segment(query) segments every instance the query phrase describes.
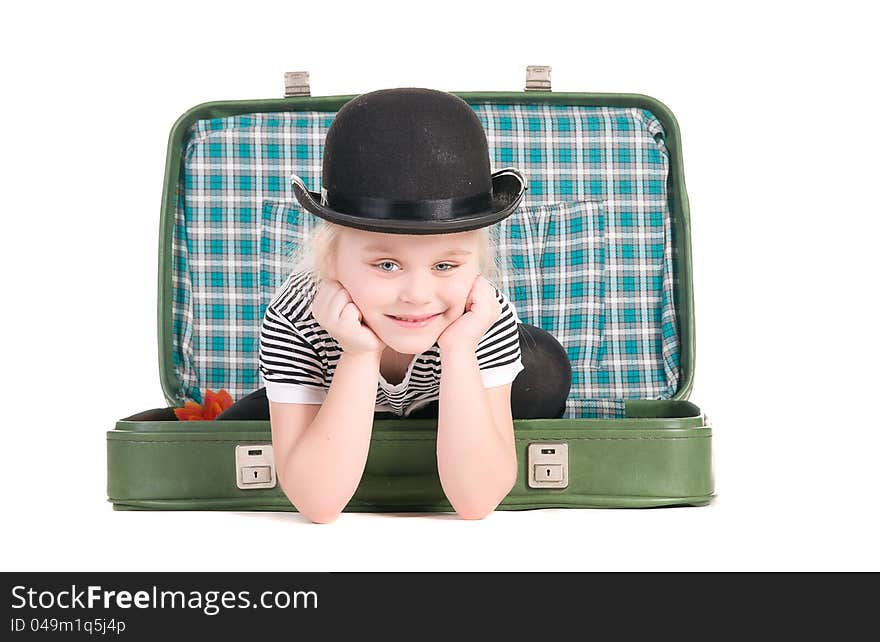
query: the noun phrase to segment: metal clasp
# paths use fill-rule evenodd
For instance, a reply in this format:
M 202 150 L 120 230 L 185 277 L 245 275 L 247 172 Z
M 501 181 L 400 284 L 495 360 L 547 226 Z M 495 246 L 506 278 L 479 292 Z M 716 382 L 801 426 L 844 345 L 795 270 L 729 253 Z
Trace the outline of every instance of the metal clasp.
M 273 447 L 271 443 L 257 443 L 239 444 L 235 445 L 235 471 L 237 488 L 245 490 L 250 489 L 274 488 L 277 482 L 275 472 Z
M 528 487 L 533 488 L 567 488 L 569 481 L 569 469 L 568 446 L 567 442 L 538 442 L 528 444 L 527 462 L 528 468 Z

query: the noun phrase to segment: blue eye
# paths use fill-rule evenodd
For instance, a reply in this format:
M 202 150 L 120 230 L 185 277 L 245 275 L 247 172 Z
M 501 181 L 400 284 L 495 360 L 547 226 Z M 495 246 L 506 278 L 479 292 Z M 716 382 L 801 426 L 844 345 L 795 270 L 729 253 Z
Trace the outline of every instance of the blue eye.
M 391 272 L 395 270 L 386 270 L 381 267 L 386 265 L 397 266 L 394 262 L 386 260 L 387 261 L 382 261 L 376 264 L 377 267 L 379 267 L 380 271 Z
M 396 271 L 401 268 L 396 263 L 390 260 L 385 260 L 374 264 L 379 270 L 388 273 Z M 457 265 L 446 262 L 435 264 L 436 271 L 447 272 L 457 267 Z M 447 266 L 444 269 L 443 266 Z

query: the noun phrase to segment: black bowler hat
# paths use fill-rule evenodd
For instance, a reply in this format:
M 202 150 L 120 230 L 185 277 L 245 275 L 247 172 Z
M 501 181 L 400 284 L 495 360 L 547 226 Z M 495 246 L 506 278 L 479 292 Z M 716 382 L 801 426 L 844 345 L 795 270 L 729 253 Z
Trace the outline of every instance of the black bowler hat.
M 422 88 L 396 88 L 373 91 L 355 97 L 340 108 L 328 130 L 324 144 L 321 193 L 309 192 L 300 176 L 293 175 L 291 181 L 296 199 L 306 210 L 333 223 L 370 231 L 405 234 L 434 234 L 460 232 L 485 227 L 506 218 L 516 210 L 527 187 L 521 172 L 513 167 L 491 172 L 485 131 L 473 109 L 462 99 L 446 92 Z

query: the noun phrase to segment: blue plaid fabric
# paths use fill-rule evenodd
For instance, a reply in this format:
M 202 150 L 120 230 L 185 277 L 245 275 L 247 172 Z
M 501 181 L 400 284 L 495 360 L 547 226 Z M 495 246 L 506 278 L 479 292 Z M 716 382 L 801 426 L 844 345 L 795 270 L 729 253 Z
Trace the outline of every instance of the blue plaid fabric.
M 261 215 L 259 292 L 260 292 L 260 309 L 264 312 L 276 291 L 289 275 L 290 258 L 295 249 L 302 243 L 320 220 L 304 209 L 287 203 L 268 200 L 263 202 Z
M 586 391 L 592 371 L 600 367 L 604 321 L 604 289 L 605 243 L 604 216 L 600 203 L 585 201 L 564 202 L 553 204 L 521 207 L 511 216 L 496 225 L 500 277 L 497 283 L 515 304 L 521 320 L 550 332 L 565 348 L 572 366 L 573 390 Z
M 501 278 L 522 319 L 553 332 L 572 357 L 575 374 L 566 417 L 622 417 L 625 398 L 670 398 L 679 387 L 679 346 L 675 300 L 675 259 L 666 189 L 669 160 L 661 124 L 649 111 L 633 108 L 538 105 L 474 104 L 473 108 L 486 130 L 493 169 L 511 165 L 524 171 L 530 186 L 520 207 L 500 231 L 499 250 L 508 262 Z M 310 111 L 251 114 L 197 121 L 184 136 L 173 242 L 173 355 L 175 372 L 185 394 L 177 401 L 201 400 L 202 390 L 226 388 L 235 400 L 260 387 L 257 365 L 259 328 L 268 300 L 284 279 L 288 253 L 317 220 L 297 206 L 288 178 L 296 172 L 313 192 L 320 191 L 323 140 L 335 113 Z M 521 258 L 531 251 L 540 251 L 541 277 L 531 271 L 538 254 L 532 254 L 528 268 Z M 580 231 L 566 221 L 570 216 L 580 220 Z M 529 251 L 527 240 L 538 243 Z

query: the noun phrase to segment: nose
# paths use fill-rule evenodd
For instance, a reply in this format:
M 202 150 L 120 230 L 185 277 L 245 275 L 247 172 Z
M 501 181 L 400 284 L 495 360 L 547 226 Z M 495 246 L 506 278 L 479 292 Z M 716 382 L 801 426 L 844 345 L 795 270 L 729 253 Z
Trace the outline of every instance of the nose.
M 424 271 L 418 270 L 413 272 L 403 281 L 399 295 L 400 301 L 415 306 L 428 305 L 432 300 L 433 294 L 431 276 Z

